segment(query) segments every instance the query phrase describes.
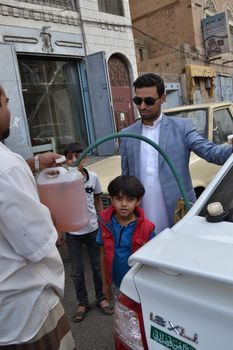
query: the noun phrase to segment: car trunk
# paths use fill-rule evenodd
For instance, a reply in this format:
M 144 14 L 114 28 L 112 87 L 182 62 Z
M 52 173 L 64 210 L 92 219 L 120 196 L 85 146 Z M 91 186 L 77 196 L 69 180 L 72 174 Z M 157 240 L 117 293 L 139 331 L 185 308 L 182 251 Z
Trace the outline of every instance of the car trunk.
M 189 220 L 185 220 L 183 225 L 179 225 L 179 232 L 175 232 L 175 228 L 166 230 L 148 243 L 129 258 L 131 264 L 137 262 L 142 264 L 142 269 L 138 269 L 133 278 L 139 297 L 142 308 L 145 332 L 149 349 L 191 349 L 210 350 L 228 349 L 232 331 L 233 310 L 232 306 L 233 294 L 233 246 L 232 223 L 222 222 L 215 224 L 206 222 L 205 218 L 196 216 Z

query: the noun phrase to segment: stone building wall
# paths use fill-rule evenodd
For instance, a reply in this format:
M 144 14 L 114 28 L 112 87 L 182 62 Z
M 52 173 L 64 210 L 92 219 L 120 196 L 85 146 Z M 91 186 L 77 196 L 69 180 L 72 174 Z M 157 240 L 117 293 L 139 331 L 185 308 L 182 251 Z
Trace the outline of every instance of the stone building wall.
M 118 53 L 128 60 L 132 80 L 137 76 L 137 68 L 134 43 L 134 39 L 131 26 L 131 20 L 128 1 L 123 0 L 124 16 L 118 16 L 107 13 L 100 12 L 98 8 L 98 4 L 97 0 L 80 0 L 80 4 L 83 28 L 85 38 L 86 52 L 88 54 L 101 51 L 105 51 L 107 59 L 112 55 Z
M 221 0 L 163 0 L 159 1 L 145 0 L 142 2 L 138 0 L 129 0 L 130 5 L 138 68 L 139 72 L 151 71 L 162 75 L 165 81 L 179 81 L 183 86 L 183 91 L 185 91 L 186 83 L 185 75 L 187 66 L 195 66 L 200 67 L 200 76 L 195 78 L 196 88 L 202 90 L 202 95 L 203 101 L 212 101 L 215 97 L 209 90 L 205 88 L 205 78 L 212 79 L 212 75 L 222 75 L 226 74 L 232 77 L 233 73 L 233 46 L 229 53 L 225 53 L 218 58 L 209 59 L 206 54 L 202 32 L 201 20 L 207 17 L 218 13 L 225 12 L 228 14 L 228 18 L 233 29 L 233 1 Z M 207 78 L 201 67 L 210 67 L 212 71 Z M 184 96 L 184 102 L 188 103 L 187 96 Z

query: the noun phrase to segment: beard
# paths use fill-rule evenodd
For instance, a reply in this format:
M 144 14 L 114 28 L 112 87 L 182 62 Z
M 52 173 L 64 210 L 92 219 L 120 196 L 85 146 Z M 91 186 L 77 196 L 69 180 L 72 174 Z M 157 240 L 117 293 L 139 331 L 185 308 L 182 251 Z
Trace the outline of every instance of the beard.
M 9 137 L 10 133 L 10 128 L 9 128 L 2 134 L 1 139 L 2 140 L 3 140 Z
M 148 111 L 148 114 L 142 111 L 140 112 L 142 123 L 144 120 L 145 124 L 147 122 L 153 122 L 159 118 L 161 113 L 161 111 L 160 111 L 153 113 Z
M 151 120 L 157 118 L 153 115 L 149 114 L 148 115 L 144 114 L 142 115 L 141 116 L 142 120 Z
M 156 118 L 157 120 L 159 116 L 151 115 L 152 114 L 144 115 L 146 114 L 142 115 L 141 116 L 142 122 L 145 121 L 145 122 L 148 121 L 152 121 L 152 122 L 156 120 Z

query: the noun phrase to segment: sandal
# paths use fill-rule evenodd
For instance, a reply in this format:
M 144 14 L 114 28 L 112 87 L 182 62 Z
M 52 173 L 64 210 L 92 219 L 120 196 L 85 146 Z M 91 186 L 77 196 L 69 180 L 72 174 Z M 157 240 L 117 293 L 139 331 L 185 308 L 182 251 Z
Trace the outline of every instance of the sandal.
M 83 310 L 77 310 L 77 311 L 73 317 L 72 318 L 73 321 L 78 323 L 79 322 L 83 321 L 83 320 L 87 314 L 88 312 L 88 310 L 89 312 L 91 308 L 92 307 L 88 306 L 79 305 L 79 307 L 83 307 L 85 309 Z
M 104 301 L 105 301 L 107 300 L 102 300 L 98 302 L 96 302 L 96 304 L 101 310 L 105 315 L 109 315 L 109 316 L 113 314 L 114 313 L 114 309 L 113 308 L 110 304 L 103 306 L 100 304 Z

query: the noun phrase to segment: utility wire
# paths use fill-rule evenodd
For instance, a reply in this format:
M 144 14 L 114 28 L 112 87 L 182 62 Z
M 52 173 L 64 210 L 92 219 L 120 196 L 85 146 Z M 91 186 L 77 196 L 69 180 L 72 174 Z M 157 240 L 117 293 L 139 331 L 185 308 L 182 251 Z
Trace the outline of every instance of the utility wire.
M 207 64 L 215 65 L 215 66 L 227 68 L 233 68 L 233 66 L 225 65 L 222 63 L 218 63 L 207 60 L 205 56 L 200 55 L 196 56 L 191 53 L 185 52 L 185 50 L 180 49 L 168 44 L 167 44 L 151 35 L 147 33 L 132 25 L 132 28 L 144 36 L 151 39 L 151 40 L 155 41 L 161 45 L 166 47 L 170 49 L 183 54 L 190 58 L 195 59 L 197 59 Z M 42 5 L 42 10 L 30 8 L 26 8 L 28 10 L 34 10 L 42 14 L 46 13 L 53 13 L 53 12 L 46 8 L 46 12 L 44 8 L 45 7 L 51 7 L 46 5 Z M 25 7 L 16 6 L 14 5 L 10 5 L 9 1 L 7 4 L 0 2 L 0 5 L 6 6 L 11 8 L 15 8 L 20 10 L 24 10 L 25 8 Z M 63 12 L 68 11 L 77 12 L 76 8 L 71 10 L 69 9 L 64 9 L 58 10 L 57 8 L 56 13 L 56 15 L 60 15 Z M 28 4 L 30 4 L 29 1 Z
M 151 35 L 141 30 L 134 26 L 132 26 L 132 28 L 144 36 L 151 39 L 151 40 L 155 41 L 161 45 L 173 50 L 181 53 L 188 56 L 190 58 L 197 59 L 205 63 L 217 66 L 219 66 L 227 68 L 233 68 L 233 66 L 226 65 L 219 63 L 211 62 L 205 58 L 203 57 L 205 56 L 199 57 L 201 56 L 200 54 L 198 58 L 191 53 L 188 53 L 183 50 L 170 45 L 165 43 Z

